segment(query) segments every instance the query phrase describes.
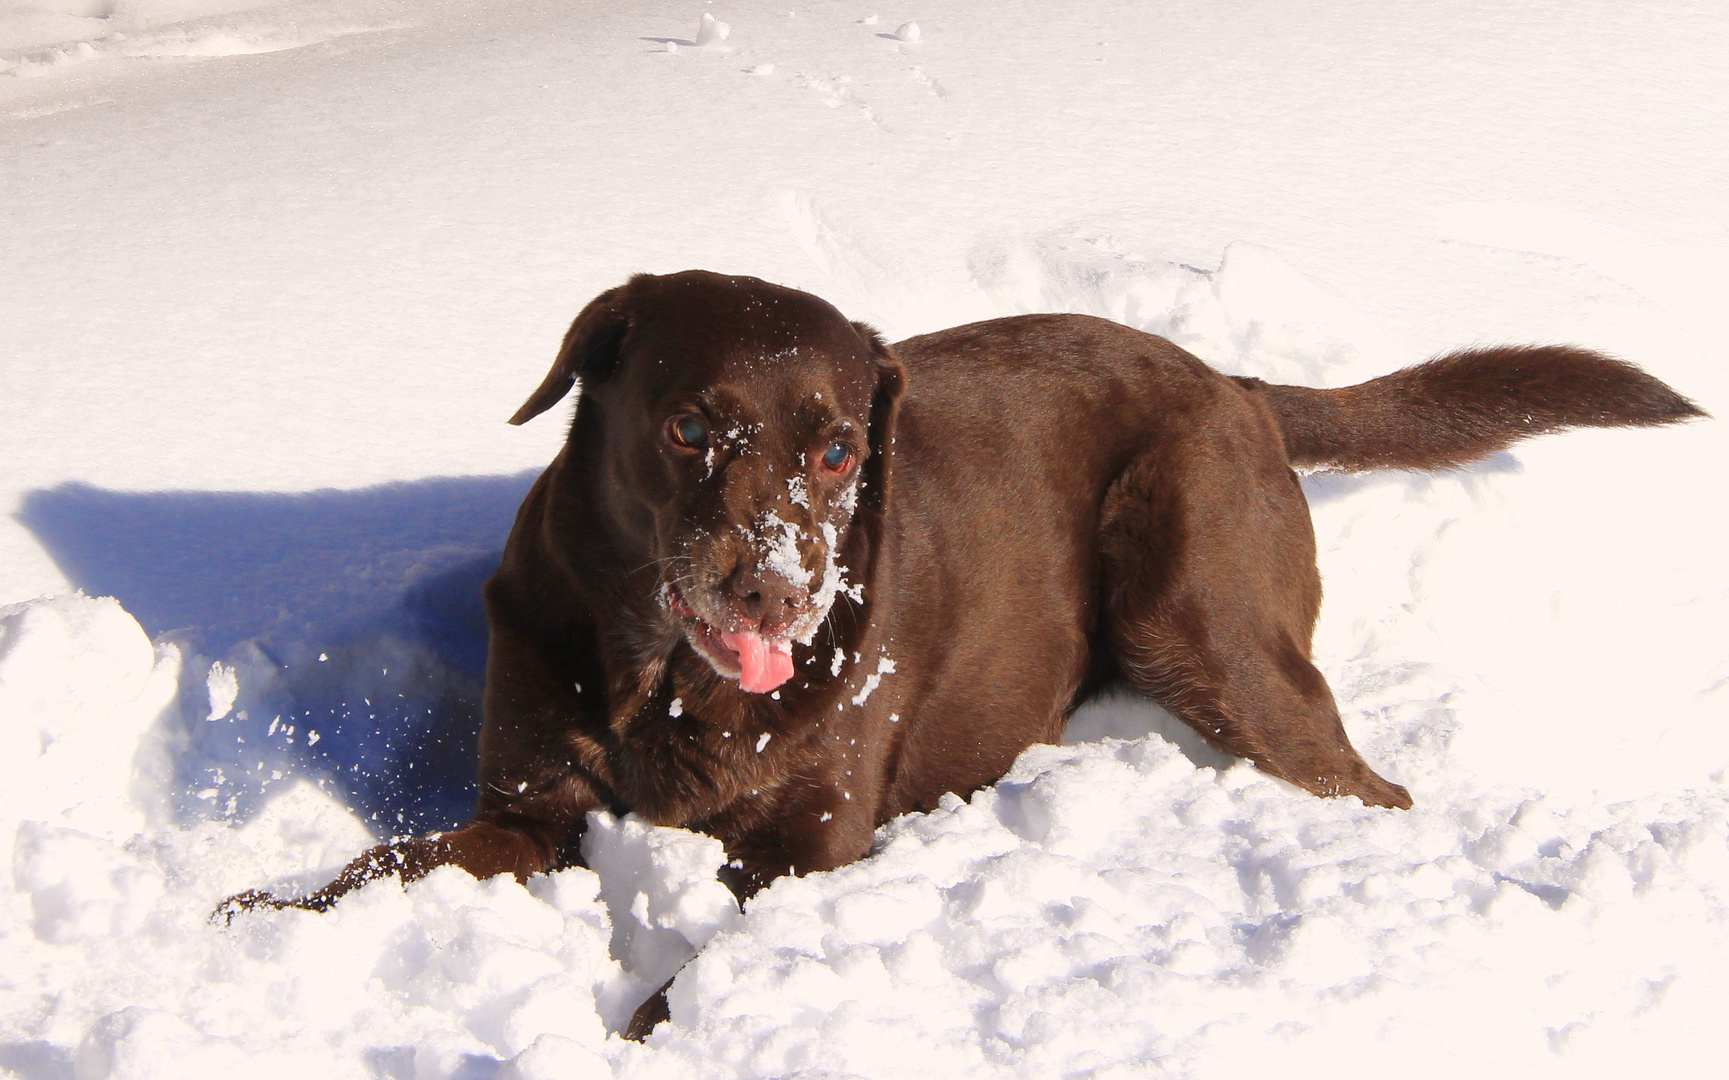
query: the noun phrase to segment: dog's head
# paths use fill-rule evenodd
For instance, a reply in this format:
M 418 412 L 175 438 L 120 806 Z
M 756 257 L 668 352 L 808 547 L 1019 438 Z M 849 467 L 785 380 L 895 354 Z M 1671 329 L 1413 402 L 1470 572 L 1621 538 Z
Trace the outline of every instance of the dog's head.
M 889 486 L 888 452 L 904 373 L 875 332 L 811 295 L 753 279 L 694 271 L 664 276 L 641 275 L 593 300 L 575 320 L 545 381 L 510 421 L 518 425 L 546 410 L 577 384 L 580 399 L 570 438 L 571 466 L 582 470 L 593 509 L 628 574 L 654 566 L 655 615 L 673 625 L 714 670 L 752 692 L 768 692 L 792 676 L 792 643 L 809 644 L 841 595 L 859 601 L 861 581 L 849 580 L 848 553 L 866 551 L 862 533 L 874 533 Z

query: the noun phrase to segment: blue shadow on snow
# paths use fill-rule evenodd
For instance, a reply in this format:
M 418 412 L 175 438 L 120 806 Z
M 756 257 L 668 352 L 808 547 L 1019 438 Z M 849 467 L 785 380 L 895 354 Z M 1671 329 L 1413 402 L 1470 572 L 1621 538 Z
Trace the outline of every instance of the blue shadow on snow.
M 518 505 L 536 476 L 533 471 L 507 476 L 440 478 L 361 489 L 290 494 L 246 492 L 120 492 L 74 482 L 28 494 L 17 517 L 37 536 L 69 579 L 88 594 L 115 596 L 155 640 L 176 643 L 188 660 L 181 698 L 186 747 L 178 762 L 181 811 L 188 816 L 246 815 L 281 778 L 313 775 L 383 833 L 448 827 L 463 821 L 474 806 L 476 747 L 487 640 L 480 588 L 495 568 Z M 213 660 L 236 668 L 241 692 L 230 713 L 212 719 L 205 683 Z

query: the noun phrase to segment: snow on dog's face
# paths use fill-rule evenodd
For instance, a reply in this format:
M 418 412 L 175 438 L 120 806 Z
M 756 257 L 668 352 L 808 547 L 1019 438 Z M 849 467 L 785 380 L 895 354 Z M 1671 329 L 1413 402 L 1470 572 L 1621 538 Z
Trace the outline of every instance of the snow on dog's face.
M 840 596 L 862 601 L 861 584 L 849 580 L 846 554 L 861 505 L 880 507 L 887 478 L 884 450 L 902 373 L 874 333 L 813 296 L 751 279 L 690 272 L 662 277 L 641 276 L 596 300 L 579 316 L 547 381 L 512 421 L 519 423 L 544 410 L 580 378 L 583 388 L 570 444 L 615 535 L 607 538 L 623 563 L 645 569 L 630 587 L 649 589 L 659 615 L 719 674 L 751 693 L 768 693 L 792 676 L 794 644 L 809 645 Z

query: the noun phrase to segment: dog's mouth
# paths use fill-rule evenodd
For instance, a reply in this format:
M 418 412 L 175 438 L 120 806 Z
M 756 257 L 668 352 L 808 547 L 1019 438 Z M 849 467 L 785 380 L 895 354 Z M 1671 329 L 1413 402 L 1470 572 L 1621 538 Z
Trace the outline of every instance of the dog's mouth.
M 676 584 L 667 584 L 665 592 L 666 606 L 681 622 L 685 636 L 693 648 L 722 677 L 739 680 L 740 688 L 751 693 L 769 693 L 785 683 L 793 674 L 790 637 L 773 637 L 751 630 L 723 631 L 702 618 L 688 602 Z

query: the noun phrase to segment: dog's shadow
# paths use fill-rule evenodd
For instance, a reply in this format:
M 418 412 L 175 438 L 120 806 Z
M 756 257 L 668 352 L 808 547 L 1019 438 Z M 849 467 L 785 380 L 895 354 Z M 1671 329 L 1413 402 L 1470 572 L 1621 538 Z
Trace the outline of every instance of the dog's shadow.
M 472 810 L 487 632 L 479 588 L 494 569 L 517 507 L 536 474 L 432 479 L 357 490 L 306 493 L 120 492 L 74 483 L 28 494 L 18 515 L 80 590 L 116 597 L 156 641 L 175 644 L 186 659 L 178 712 L 176 775 L 169 784 L 182 817 L 247 815 L 273 787 L 292 777 L 314 777 L 383 834 L 443 828 L 462 822 Z

